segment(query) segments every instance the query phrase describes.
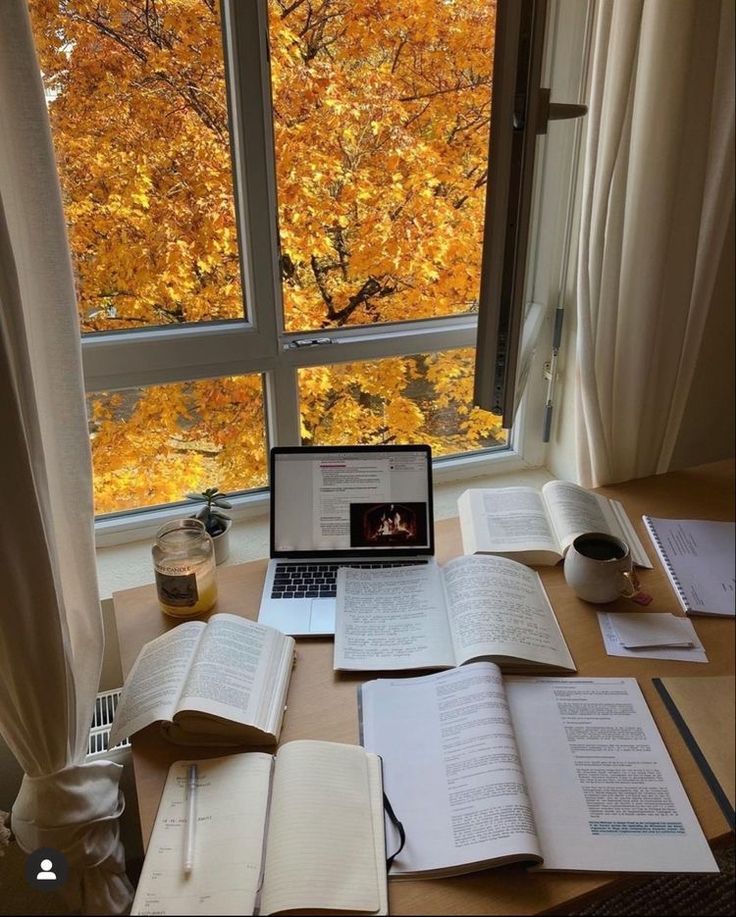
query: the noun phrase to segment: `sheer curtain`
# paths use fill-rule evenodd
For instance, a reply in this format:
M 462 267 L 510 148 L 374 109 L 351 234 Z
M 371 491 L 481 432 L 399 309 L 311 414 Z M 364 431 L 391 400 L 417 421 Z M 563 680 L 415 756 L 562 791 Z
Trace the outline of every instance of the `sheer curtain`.
M 36 59 L 25 0 L 3 0 L 0 36 L 0 426 L 2 433 L 2 521 L 0 525 L 0 579 L 3 588 L 0 609 L 0 733 L 26 773 L 12 812 L 12 831 L 24 851 L 50 846 L 65 853 L 71 869 L 67 890 L 72 908 L 88 913 L 120 913 L 132 900 L 117 823 L 124 804 L 119 788 L 120 765 L 104 761 L 85 763 L 86 744 L 102 660 L 103 634 L 96 579 L 90 463 L 73 280 L 44 94 Z
M 578 475 L 582 484 L 592 486 L 667 471 L 681 425 L 734 202 L 734 0 L 599 0 L 594 41 L 578 259 L 577 403 L 576 407 Z

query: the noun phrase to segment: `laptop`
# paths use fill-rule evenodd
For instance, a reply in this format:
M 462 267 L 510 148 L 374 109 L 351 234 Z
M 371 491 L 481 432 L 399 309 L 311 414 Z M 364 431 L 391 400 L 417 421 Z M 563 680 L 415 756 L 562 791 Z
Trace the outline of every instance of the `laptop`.
M 430 446 L 379 446 L 299 447 L 272 447 L 270 458 L 271 508 L 270 559 L 257 620 L 292 636 L 334 635 L 337 569 L 341 566 L 372 567 L 434 563 L 434 529 L 432 496 L 431 451 Z

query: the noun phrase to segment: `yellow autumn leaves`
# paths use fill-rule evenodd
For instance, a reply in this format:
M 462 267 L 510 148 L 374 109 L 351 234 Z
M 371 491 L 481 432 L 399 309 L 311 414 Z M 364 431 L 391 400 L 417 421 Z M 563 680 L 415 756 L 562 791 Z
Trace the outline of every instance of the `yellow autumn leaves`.
M 496 4 L 490 0 L 269 0 L 270 58 L 285 327 L 294 331 L 442 316 L 475 310 L 478 298 Z M 45 83 L 75 263 L 81 330 L 97 332 L 242 317 L 245 308 L 241 291 L 219 4 L 209 0 L 30 0 L 34 32 Z M 212 483 L 229 490 L 265 484 L 265 435 L 261 378 L 243 376 L 148 388 L 132 394 L 90 396 L 97 511 L 172 501 Z M 430 442 L 438 453 L 460 451 L 502 439 L 498 418 L 471 409 L 472 351 L 301 370 L 298 378 L 304 442 Z

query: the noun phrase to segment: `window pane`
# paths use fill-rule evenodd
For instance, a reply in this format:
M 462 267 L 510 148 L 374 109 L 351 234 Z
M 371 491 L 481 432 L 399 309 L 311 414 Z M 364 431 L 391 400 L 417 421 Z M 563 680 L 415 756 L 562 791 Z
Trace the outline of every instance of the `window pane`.
M 97 0 L 29 0 L 60 174 L 77 280 L 80 326 L 84 333 L 243 317 L 232 182 L 219 3 L 199 0 Z
M 229 492 L 267 485 L 266 446 L 261 376 L 254 375 L 222 378 L 131 389 L 111 393 L 95 392 L 87 396 L 94 476 L 95 510 L 97 514 L 181 501 L 189 491 L 201 491 L 210 486 L 219 486 L 222 491 Z
M 271 59 L 283 298 L 287 331 L 412 319 L 476 311 L 478 299 L 488 151 L 496 0 L 379 0 L 305 0 L 269 0 Z
M 459 453 L 506 444 L 506 433 L 501 427 L 500 418 L 472 406 L 472 394 L 474 350 L 470 348 L 447 352 L 308 368 L 299 371 L 302 442 L 307 445 L 374 444 L 407 444 L 425 442 L 431 445 L 435 456 Z

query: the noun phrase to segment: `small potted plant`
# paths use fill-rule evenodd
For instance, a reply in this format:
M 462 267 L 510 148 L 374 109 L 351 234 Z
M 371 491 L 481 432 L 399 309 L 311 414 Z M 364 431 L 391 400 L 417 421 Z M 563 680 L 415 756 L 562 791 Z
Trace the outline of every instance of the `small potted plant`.
M 187 499 L 206 504 L 192 517 L 201 520 L 213 540 L 216 564 L 220 564 L 226 560 L 229 554 L 229 534 L 232 523 L 231 517 L 222 510 L 233 508 L 218 487 L 210 487 L 199 493 L 193 493 L 187 494 Z

